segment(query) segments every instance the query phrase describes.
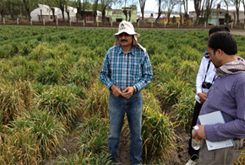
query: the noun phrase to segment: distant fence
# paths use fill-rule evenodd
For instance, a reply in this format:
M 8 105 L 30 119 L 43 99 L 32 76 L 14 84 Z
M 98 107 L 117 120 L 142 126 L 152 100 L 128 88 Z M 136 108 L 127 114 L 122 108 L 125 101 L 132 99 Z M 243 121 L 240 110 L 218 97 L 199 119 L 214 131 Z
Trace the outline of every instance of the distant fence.
M 61 22 L 57 20 L 56 22 L 49 22 L 44 20 L 40 21 L 30 21 L 22 19 L 21 20 L 17 19 L 13 21 L 14 20 L 5 20 L 4 18 L 0 21 L 0 25 L 24 25 L 43 26 L 66 26 L 85 27 L 105 27 L 109 28 L 109 27 L 113 28 L 117 28 L 119 24 L 119 22 L 104 23 L 98 22 L 94 23 L 93 21 L 84 22 L 84 21 L 75 22 L 67 21 L 65 22 L 61 21 Z M 155 22 L 147 22 L 141 23 L 137 22 L 139 23 L 133 23 L 134 27 L 137 28 L 200 28 L 209 29 L 215 25 L 205 25 L 207 24 L 193 25 L 193 24 L 189 26 L 185 24 L 176 23 L 174 24 L 155 24 Z M 228 27 L 231 29 L 235 28 L 236 29 L 245 29 L 245 28 L 244 24 L 240 23 L 239 25 L 228 24 L 230 25 Z

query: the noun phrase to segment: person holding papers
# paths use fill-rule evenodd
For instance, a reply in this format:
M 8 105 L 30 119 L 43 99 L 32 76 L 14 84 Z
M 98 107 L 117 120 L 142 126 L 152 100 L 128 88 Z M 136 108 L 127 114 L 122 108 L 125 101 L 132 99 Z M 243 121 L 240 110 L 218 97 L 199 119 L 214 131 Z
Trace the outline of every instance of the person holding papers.
M 196 93 L 195 98 L 196 100 L 195 105 L 193 111 L 191 126 L 190 133 L 190 137 L 188 143 L 189 144 L 188 149 L 188 153 L 190 158 L 186 164 L 184 165 L 196 165 L 197 163 L 199 150 L 194 149 L 192 146 L 192 140 L 191 133 L 193 128 L 196 124 L 200 110 L 203 104 L 206 99 L 207 93 L 216 77 L 216 74 L 214 70 L 214 66 L 212 62 L 209 59 L 209 55 L 206 48 L 203 54 L 203 57 L 200 63 L 196 79 Z M 224 26 L 215 26 L 209 29 L 208 36 L 211 37 L 215 32 L 224 31 L 230 32 L 229 28 Z
M 235 39 L 230 33 L 224 32 L 218 32 L 211 36 L 207 44 L 208 48 L 209 58 L 215 66 L 215 71 L 218 76 L 209 90 L 207 94 L 207 98 L 201 109 L 197 123 L 199 129 L 194 132 L 192 136 L 202 140 L 199 155 L 198 165 L 230 165 L 234 163 L 241 153 L 243 146 L 243 139 L 245 136 L 245 61 L 236 55 L 237 51 L 237 44 Z M 217 122 L 215 124 L 215 118 L 219 116 L 213 116 L 213 120 L 209 119 L 211 124 L 207 124 L 207 120 L 204 125 L 200 120 L 203 116 L 220 111 L 224 122 L 225 123 Z M 214 146 L 219 144 L 227 140 L 231 140 L 233 144 L 231 145 L 224 146 L 211 150 L 207 148 L 206 141 L 213 142 Z M 220 114 L 219 112 L 214 114 Z

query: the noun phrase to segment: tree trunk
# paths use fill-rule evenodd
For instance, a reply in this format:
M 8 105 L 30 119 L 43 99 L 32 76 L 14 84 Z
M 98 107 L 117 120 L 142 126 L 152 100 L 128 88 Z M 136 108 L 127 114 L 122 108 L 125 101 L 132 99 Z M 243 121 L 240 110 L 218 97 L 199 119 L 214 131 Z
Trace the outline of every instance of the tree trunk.
M 97 13 L 98 0 L 95 0 L 93 11 L 94 23 L 98 22 L 96 21 Z
M 82 13 L 82 18 L 85 23 L 86 23 L 86 18 L 85 7 L 85 3 L 83 3 L 83 9 L 81 13 Z
M 71 12 L 67 11 L 68 20 L 66 21 L 70 22 L 70 13 Z
M 54 21 L 55 22 L 56 22 L 55 11 L 55 9 L 53 8 L 51 8 Z
M 144 21 L 144 9 L 142 10 L 141 8 L 142 18 L 142 24 Z
M 168 12 L 167 16 L 168 20 L 167 24 L 169 25 L 170 19 L 170 14 Z
M 30 14 L 30 11 L 28 3 L 28 1 L 24 0 L 23 1 L 27 14 L 27 15 L 29 22 L 31 18 Z
M 105 5 L 102 9 L 102 21 L 104 25 L 105 23 L 105 11 L 107 6 Z
M 65 22 L 64 9 L 63 7 L 62 10 L 61 8 L 62 14 L 63 22 Z
M 2 20 L 3 22 L 4 14 L 4 10 L 3 8 L 0 12 L 1 18 L 2 16 Z
M 125 20 L 127 21 L 127 10 L 125 9 L 124 8 L 123 12 L 125 16 Z
M 131 20 L 131 10 L 129 10 L 129 15 L 128 13 L 129 17 L 128 21 L 130 22 Z
M 140 5 L 141 12 L 142 16 L 142 22 L 144 22 L 144 12 L 145 4 L 145 0 L 143 4 L 141 3 L 139 3 L 143 5 L 142 6 Z
M 83 17 L 82 12 L 81 1 L 79 0 L 78 3 L 77 12 L 78 10 L 77 14 L 78 12 L 81 16 L 81 20 L 83 18 L 82 15 Z M 78 15 L 77 17 L 77 22 L 78 20 Z
M 242 1 L 241 1 L 243 5 L 244 9 L 244 17 L 245 15 L 245 4 L 244 0 Z M 244 19 L 244 29 L 245 27 L 245 17 Z
M 155 21 L 155 23 L 156 25 L 159 18 L 160 18 L 161 12 L 161 0 L 159 0 L 158 3 L 159 3 L 158 10 L 158 15 Z
M 184 16 L 186 19 L 187 26 L 189 26 L 189 21 L 188 8 L 188 0 L 183 0 L 183 3 L 185 14 Z
M 195 24 L 198 25 L 199 21 L 199 17 L 201 13 L 201 0 L 194 0 L 194 6 L 196 14 L 196 19 Z
M 239 18 L 239 7 L 236 11 L 237 19 L 237 23 L 238 25 L 240 21 Z

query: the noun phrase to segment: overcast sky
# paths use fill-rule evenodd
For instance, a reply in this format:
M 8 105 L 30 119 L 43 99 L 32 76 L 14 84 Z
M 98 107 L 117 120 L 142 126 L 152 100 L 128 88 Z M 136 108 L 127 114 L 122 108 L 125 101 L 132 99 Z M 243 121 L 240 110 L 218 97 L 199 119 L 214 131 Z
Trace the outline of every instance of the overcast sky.
M 145 11 L 152 11 L 153 13 L 157 13 L 158 11 L 158 5 L 156 1 L 157 0 L 146 0 L 145 9 Z M 188 11 L 194 11 L 194 2 L 192 1 L 188 1 Z M 228 9 L 231 10 L 235 10 L 235 7 L 230 7 L 230 5 Z M 140 7 L 138 2 L 137 11 L 140 12 Z M 241 3 L 240 8 L 240 10 L 244 11 L 243 10 L 243 6 Z M 179 11 L 179 6 L 177 6 L 175 10 L 178 11 Z M 225 7 L 220 7 L 225 9 L 227 8 Z M 182 9 L 182 12 L 184 12 L 184 9 Z

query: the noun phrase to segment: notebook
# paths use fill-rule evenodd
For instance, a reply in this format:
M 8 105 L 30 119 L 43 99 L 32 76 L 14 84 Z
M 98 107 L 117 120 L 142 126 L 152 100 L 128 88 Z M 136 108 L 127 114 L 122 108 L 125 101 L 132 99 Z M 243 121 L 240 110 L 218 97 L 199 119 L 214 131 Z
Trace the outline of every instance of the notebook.
M 222 111 L 217 111 L 203 115 L 199 115 L 198 117 L 202 125 L 214 124 L 219 123 L 225 123 L 223 116 L 221 112 Z M 228 140 L 216 142 L 212 142 L 208 140 L 206 140 L 206 142 L 208 150 L 212 150 L 228 147 L 234 146 L 234 142 L 233 139 L 228 139 Z

